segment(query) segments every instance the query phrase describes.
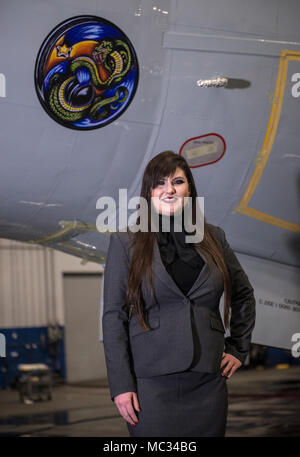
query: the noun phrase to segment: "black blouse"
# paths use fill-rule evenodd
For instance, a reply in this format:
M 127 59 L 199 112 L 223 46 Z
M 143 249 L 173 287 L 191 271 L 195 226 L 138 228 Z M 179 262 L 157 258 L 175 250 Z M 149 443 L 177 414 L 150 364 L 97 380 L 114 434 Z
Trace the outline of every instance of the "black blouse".
M 182 292 L 186 295 L 191 288 L 195 282 L 199 274 L 203 267 L 204 261 L 198 253 L 200 259 L 201 265 L 197 268 L 192 267 L 188 264 L 183 261 L 176 255 L 175 260 L 170 264 L 165 264 L 164 262 L 166 268 L 168 272 Z
M 185 238 L 188 233 L 187 233 L 183 227 L 181 232 L 174 232 L 174 216 L 170 216 L 170 232 L 162 232 L 162 216 L 160 215 L 160 223 L 158 235 L 158 245 L 160 250 L 160 254 L 167 271 L 184 294 L 186 295 L 193 285 L 204 265 L 204 261 L 194 247 L 192 243 L 186 243 Z

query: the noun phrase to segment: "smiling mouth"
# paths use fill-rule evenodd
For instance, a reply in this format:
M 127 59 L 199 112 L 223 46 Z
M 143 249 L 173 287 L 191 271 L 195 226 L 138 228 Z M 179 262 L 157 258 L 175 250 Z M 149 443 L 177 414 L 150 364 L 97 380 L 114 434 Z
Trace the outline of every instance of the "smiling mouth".
M 163 202 L 170 203 L 175 203 L 173 202 L 177 201 L 177 197 L 170 197 L 172 198 L 168 198 L 162 199 Z

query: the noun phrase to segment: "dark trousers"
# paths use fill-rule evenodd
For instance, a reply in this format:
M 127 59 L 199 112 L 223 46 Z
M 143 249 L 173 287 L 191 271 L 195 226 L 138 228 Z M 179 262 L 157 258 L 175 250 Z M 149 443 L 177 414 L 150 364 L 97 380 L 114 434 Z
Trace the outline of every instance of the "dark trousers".
M 201 373 L 188 370 L 182 372 L 146 378 L 137 378 L 137 393 L 141 411 L 136 413 L 139 421 L 137 425 L 133 426 L 126 422 L 131 437 L 221 437 L 225 435 L 228 406 L 228 396 L 226 378 L 221 375 L 221 370 L 215 373 Z

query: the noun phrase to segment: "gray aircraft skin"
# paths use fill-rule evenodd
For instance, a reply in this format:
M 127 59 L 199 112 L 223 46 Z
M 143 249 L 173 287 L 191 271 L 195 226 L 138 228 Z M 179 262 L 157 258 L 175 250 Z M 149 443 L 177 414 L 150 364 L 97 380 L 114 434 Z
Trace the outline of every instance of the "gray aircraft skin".
M 108 196 L 119 202 L 119 189 L 127 189 L 127 200 L 139 195 L 142 175 L 149 160 L 163 150 L 172 150 L 185 156 L 192 168 L 199 196 L 204 196 L 206 220 L 224 229 L 231 246 L 252 271 L 268 269 L 267 287 L 253 274 L 253 280 L 259 306 L 272 294 L 272 299 L 294 305 L 290 313 L 280 310 L 271 327 L 284 326 L 281 336 L 271 337 L 264 324 L 270 317 L 269 311 L 262 310 L 254 338 L 255 342 L 290 349 L 291 334 L 300 330 L 299 264 L 299 244 L 300 221 L 299 212 L 300 170 L 299 138 L 300 84 L 300 34 L 299 27 L 300 3 L 296 0 L 135 0 L 60 0 L 2 0 L 0 8 L 0 104 L 1 122 L 0 237 L 41 244 L 96 262 L 104 263 L 109 241 L 109 233 L 99 233 L 95 223 L 101 211 L 97 206 L 98 198 Z M 68 19 L 82 15 L 102 18 L 118 27 L 128 38 L 135 51 L 138 64 L 137 88 L 129 105 L 115 120 L 99 128 L 79 130 L 55 121 L 43 107 L 35 86 L 36 64 L 42 44 L 51 31 Z M 272 281 L 282 270 L 281 286 L 273 290 Z M 72 60 L 72 54 L 64 50 L 66 59 Z

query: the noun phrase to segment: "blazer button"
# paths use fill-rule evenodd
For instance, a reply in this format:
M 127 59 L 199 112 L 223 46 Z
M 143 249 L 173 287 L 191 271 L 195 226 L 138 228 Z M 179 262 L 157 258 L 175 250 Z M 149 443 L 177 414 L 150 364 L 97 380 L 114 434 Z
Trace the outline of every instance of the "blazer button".
M 188 305 L 190 302 L 191 301 L 187 298 L 184 298 L 183 301 L 184 304 Z

